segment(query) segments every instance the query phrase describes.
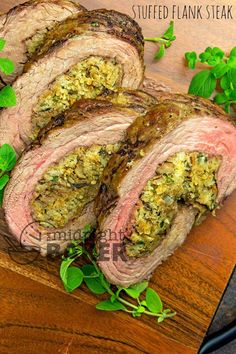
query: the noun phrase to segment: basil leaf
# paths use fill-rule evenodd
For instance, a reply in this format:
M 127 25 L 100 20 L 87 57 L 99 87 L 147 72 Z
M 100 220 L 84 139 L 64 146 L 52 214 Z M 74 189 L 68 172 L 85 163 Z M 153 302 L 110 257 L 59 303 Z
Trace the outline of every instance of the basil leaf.
M 3 175 L 0 179 L 0 190 L 3 190 L 5 186 L 6 186 L 9 181 L 9 179 L 10 179 L 8 175 Z
M 212 94 L 216 87 L 216 80 L 213 75 L 209 70 L 200 71 L 200 72 L 194 76 L 190 84 L 189 90 L 189 94 L 192 94 L 206 98 L 209 98 Z
M 96 305 L 96 309 L 106 311 L 113 311 L 124 310 L 125 308 L 125 306 L 119 302 L 118 301 L 112 302 L 110 300 L 106 300 L 101 302 Z
M 224 75 L 225 75 L 229 68 L 226 63 L 222 63 L 224 62 L 218 64 L 212 69 L 211 70 L 211 71 L 216 79 L 217 79 L 223 76 Z
M 146 295 L 146 301 L 148 310 L 154 313 L 158 313 L 162 311 L 163 309 L 163 305 L 161 300 L 159 296 L 156 292 L 156 291 L 151 288 L 147 288 Z
M 64 284 L 67 291 L 70 292 L 74 291 L 77 288 L 82 284 L 84 277 L 83 272 L 77 267 L 72 267 L 74 266 L 67 268 L 66 279 L 66 284 Z
M 0 149 L 0 169 L 3 171 L 11 171 L 15 165 L 16 163 L 17 157 L 16 159 L 16 154 L 15 150 L 11 146 L 7 144 L 3 144 Z
M 159 49 L 156 53 L 154 57 L 155 60 L 160 60 L 165 54 L 165 48 L 164 44 L 161 44 Z
M 1 89 L 0 94 L 0 107 L 8 107 L 15 106 L 16 104 L 16 95 L 14 89 L 10 86 L 8 85 Z
M 0 69 L 4 74 L 9 75 L 13 73 L 14 69 L 14 64 L 10 59 L 6 58 L 0 58 Z
M 5 40 L 2 38 L 0 38 L 0 51 L 4 51 L 3 50 L 6 44 L 6 40 Z

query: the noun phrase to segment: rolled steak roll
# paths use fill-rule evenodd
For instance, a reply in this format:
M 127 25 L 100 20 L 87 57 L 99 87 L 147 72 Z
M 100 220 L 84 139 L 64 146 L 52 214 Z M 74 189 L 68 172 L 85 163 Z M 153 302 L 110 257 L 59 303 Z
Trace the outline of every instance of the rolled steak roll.
M 55 24 L 66 19 L 67 17 L 85 10 L 81 5 L 69 0 L 32 0 L 23 4 L 16 6 L 7 13 L 0 16 L 0 38 L 4 38 L 6 41 L 6 45 L 4 49 L 0 54 L 0 57 L 4 57 L 11 58 L 15 65 L 14 74 L 7 76 L 1 73 L 1 78 L 4 84 L 11 84 L 23 71 L 24 64 L 34 53 L 38 47 L 42 44 L 47 33 Z
M 37 137 L 39 130 L 49 123 L 52 117 L 63 112 L 79 99 L 84 98 L 93 98 L 106 92 L 115 91 L 120 87 L 135 89 L 142 83 L 144 66 L 143 61 L 143 38 L 140 27 L 128 16 L 114 11 L 96 10 L 66 20 L 49 31 L 44 44 L 28 65 L 26 73 L 17 79 L 13 86 L 16 92 L 18 100 L 17 106 L 5 109 L 0 114 L 0 143 L 11 143 L 19 154 L 24 147 Z
M 195 222 L 200 222 L 208 212 L 213 212 L 236 187 L 236 128 L 220 108 L 214 105 L 209 101 L 191 96 L 165 93 L 158 103 L 146 116 L 137 118 L 128 129 L 126 140 L 109 161 L 104 171 L 101 185 L 102 187 L 96 205 L 99 227 L 97 244 L 99 255 L 99 266 L 107 278 L 111 283 L 123 286 L 128 286 L 149 277 L 156 267 L 175 251 L 184 241 Z
M 119 95 L 119 102 L 123 94 L 123 106 L 106 101 L 82 100 L 74 104 L 71 109 L 56 117 L 42 133 L 31 149 L 22 156 L 13 172 L 9 183 L 4 194 L 4 206 L 5 216 L 11 232 L 23 245 L 39 249 L 42 254 L 51 253 L 52 247 L 56 244 L 58 251 L 62 251 L 71 240 L 80 236 L 80 231 L 88 224 L 95 225 L 95 218 L 93 208 L 94 200 L 100 188 L 100 181 L 104 168 L 111 156 L 118 148 L 127 128 L 141 112 L 144 112 L 157 101 L 147 94 L 128 91 Z

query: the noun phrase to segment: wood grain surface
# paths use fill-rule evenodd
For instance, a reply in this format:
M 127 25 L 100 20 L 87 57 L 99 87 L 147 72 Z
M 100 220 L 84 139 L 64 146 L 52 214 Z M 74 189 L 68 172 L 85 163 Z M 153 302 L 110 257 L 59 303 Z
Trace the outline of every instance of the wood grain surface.
M 143 317 L 140 321 L 120 312 L 115 314 L 98 312 L 94 307 L 98 299 L 83 288 L 70 295 L 65 294 L 59 279 L 59 259 L 44 259 L 39 257 L 31 264 L 21 265 L 32 255 L 9 252 L 9 244 L 4 237 L 8 232 L 3 221 L 3 215 L 0 214 L 2 235 L 0 242 L 0 298 L 1 304 L 0 327 L 0 353 L 51 353 L 139 353 L 180 354 L 197 353 L 199 347 L 221 297 L 236 261 L 236 237 L 235 233 L 236 217 L 236 192 L 225 203 L 222 209 L 218 211 L 216 217 L 211 216 L 200 226 L 193 229 L 186 242 L 175 254 L 156 270 L 150 285 L 159 292 L 166 305 L 177 311 L 175 318 L 160 325 L 156 324 L 155 320 Z M 186 92 L 193 73 L 185 68 L 183 57 L 185 52 L 191 50 L 199 51 L 210 45 L 219 46 L 227 50 L 235 45 L 236 1 L 232 1 L 234 20 L 175 20 L 177 39 L 173 46 L 169 48 L 166 56 L 158 64 L 152 60 L 156 45 L 148 43 L 145 49 L 145 57 L 147 69 L 147 76 L 172 88 L 172 90 Z M 106 7 L 122 11 L 133 16 L 132 5 L 156 4 L 156 1 L 134 1 L 82 0 L 81 4 L 90 9 Z M 168 20 L 138 20 L 146 36 L 161 34 L 168 24 Z M 23 1 L 2 0 L 0 4 L 0 11 L 6 11 L 14 5 Z M 176 3 L 182 6 L 187 2 L 181 0 Z M 166 0 L 165 5 L 172 5 L 172 1 Z M 206 0 L 197 3 L 206 5 Z M 186 4 L 196 4 L 192 0 Z M 220 1 L 221 5 L 228 3 L 225 1 Z

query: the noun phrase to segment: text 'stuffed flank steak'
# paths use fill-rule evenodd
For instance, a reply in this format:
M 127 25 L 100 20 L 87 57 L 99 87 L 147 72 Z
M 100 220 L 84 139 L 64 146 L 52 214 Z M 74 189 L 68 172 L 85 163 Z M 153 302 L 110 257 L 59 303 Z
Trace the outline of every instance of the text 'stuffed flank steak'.
M 36 138 L 38 133 L 52 118 L 66 110 L 77 100 L 83 98 L 90 99 L 102 94 L 116 91 L 118 87 L 137 89 L 142 82 L 144 69 L 143 56 L 143 37 L 140 27 L 128 16 L 115 11 L 97 10 L 84 13 L 68 19 L 57 25 L 47 33 L 44 44 L 38 50 L 26 67 L 26 72 L 16 80 L 13 86 L 16 92 L 18 100 L 17 106 L 2 110 L 0 114 L 0 143 L 10 143 L 19 153 L 32 141 Z
M 42 44 L 49 29 L 59 22 L 64 20 L 74 14 L 84 11 L 85 9 L 77 3 L 69 0 L 32 0 L 23 4 L 16 6 L 7 13 L 0 16 L 0 38 L 4 38 L 6 41 L 6 45 L 4 51 L 0 53 L 0 57 L 9 57 L 15 63 L 15 70 L 13 74 L 9 76 L 7 76 L 1 73 L 1 78 L 4 83 L 11 84 L 23 71 L 24 64 L 34 54 L 38 47 Z
M 109 161 L 105 169 L 101 183 L 104 187 L 97 199 L 96 206 L 99 227 L 97 244 L 99 255 L 99 265 L 107 278 L 111 283 L 123 286 L 128 286 L 148 278 L 156 267 L 160 264 L 182 244 L 195 223 L 199 223 L 208 212 L 213 212 L 236 187 L 236 128 L 222 110 L 207 100 L 191 96 L 165 93 L 158 98 L 158 104 L 143 117 L 138 117 L 128 129 L 125 141 Z
M 100 188 L 104 189 L 100 182 L 103 171 L 112 154 L 119 149 L 120 143 L 124 138 L 126 130 L 136 117 L 144 113 L 157 102 L 155 98 L 141 91 L 123 91 L 110 96 L 103 100 L 81 100 L 76 103 L 67 111 L 56 117 L 41 131 L 38 139 L 27 152 L 23 154 L 13 172 L 10 181 L 5 190 L 3 206 L 7 223 L 12 234 L 26 246 L 30 246 L 40 250 L 42 254 L 50 253 L 50 247 L 56 243 L 62 252 L 73 236 L 78 237 L 80 230 L 89 223 L 95 226 L 95 218 L 93 208 L 95 198 Z M 30 238 L 29 233 L 23 238 L 24 230 L 31 226 L 37 235 L 42 232 L 41 240 Z M 76 235 L 68 234 L 77 231 Z M 47 239 L 48 233 L 52 238 Z

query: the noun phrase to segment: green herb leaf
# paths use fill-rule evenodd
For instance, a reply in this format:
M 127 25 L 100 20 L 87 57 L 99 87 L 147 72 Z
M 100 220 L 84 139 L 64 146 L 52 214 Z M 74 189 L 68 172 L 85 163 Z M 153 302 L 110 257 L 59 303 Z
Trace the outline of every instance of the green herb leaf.
M 230 68 L 227 73 L 227 86 L 226 88 L 236 89 L 236 68 Z M 223 88 L 222 85 L 221 87 Z
M 236 57 L 236 46 L 234 47 L 233 47 L 230 53 L 230 57 Z
M 130 288 L 123 288 L 124 291 L 131 297 L 135 299 L 137 299 L 139 296 L 139 292 L 137 290 Z
M 174 36 L 174 23 L 175 22 L 171 21 L 169 26 L 168 28 L 163 35 L 162 38 L 173 41 L 174 40 L 177 38 Z
M 210 52 L 209 51 L 205 51 L 205 52 L 200 54 L 199 56 L 201 63 L 207 63 L 211 56 Z
M 161 44 L 159 49 L 156 53 L 154 57 L 155 60 L 160 60 L 165 54 L 165 45 L 163 44 Z
M 127 293 L 128 294 L 132 297 L 135 298 L 138 298 L 141 294 L 148 286 L 148 282 L 146 281 L 130 286 L 129 288 L 124 289 Z M 133 296 L 128 292 L 130 292 L 130 290 L 133 295 Z M 135 294 L 137 296 L 135 297 L 134 296 Z
M 216 80 L 212 73 L 208 70 L 204 70 L 195 75 L 192 80 L 189 89 L 189 94 L 194 94 L 205 98 L 209 98 L 212 94 L 214 91 L 216 87 Z
M 138 313 L 144 313 L 145 311 L 145 307 L 141 306 L 139 306 L 137 310 Z
M 0 207 L 2 207 L 4 194 L 4 190 L 0 190 Z
M 160 323 L 164 321 L 165 317 L 164 316 L 160 316 L 159 318 L 158 316 L 157 322 Z
M 194 69 L 196 65 L 197 61 L 197 56 L 196 52 L 187 52 L 186 54 L 185 52 L 185 57 L 188 63 L 188 67 L 191 69 Z
M 15 106 L 16 104 L 16 95 L 14 89 L 10 86 L 8 85 L 1 89 L 0 94 L 0 107 L 8 107 Z
M 68 292 L 72 292 L 82 284 L 84 276 L 82 271 L 78 267 L 74 267 L 72 266 L 68 268 L 66 274 L 66 280 L 65 284 L 64 284 L 67 291 Z
M 235 69 L 236 67 L 236 57 L 234 56 L 233 56 L 229 58 L 227 64 L 228 66 Z
M 0 179 L 0 190 L 3 190 L 4 188 L 7 184 L 9 180 L 10 179 L 8 175 L 3 175 Z
M 6 40 L 5 40 L 2 38 L 0 38 L 0 51 L 4 51 L 3 50 L 6 44 Z
M 11 146 L 7 144 L 3 144 L 0 149 L 0 170 L 5 171 L 11 171 L 15 165 L 16 163 L 17 157 L 16 159 L 16 154 L 15 150 Z
M 147 288 L 146 295 L 146 299 L 147 307 L 150 311 L 154 313 L 158 313 L 162 311 L 163 309 L 163 305 L 161 300 L 159 296 L 156 292 L 156 291 L 151 288 Z
M 119 302 L 118 301 L 112 302 L 110 300 L 106 300 L 101 302 L 96 305 L 96 309 L 106 311 L 112 311 L 125 310 L 125 306 Z
M 13 73 L 14 69 L 14 64 L 10 59 L 4 58 L 0 58 L 0 69 L 4 74 L 9 75 Z
M 230 102 L 226 102 L 225 106 L 224 107 L 226 112 L 229 113 L 230 113 L 230 109 L 231 103 Z
M 172 43 L 176 38 L 176 36 L 174 36 L 174 23 L 175 22 L 171 21 L 169 27 L 161 37 L 145 37 L 144 40 L 147 41 L 156 43 L 160 43 L 160 47 L 158 51 L 156 53 L 154 57 L 155 60 L 160 60 L 165 54 L 165 49 L 170 47 Z
M 230 95 L 230 99 L 233 101 L 235 101 L 236 99 L 236 89 L 235 89 L 231 91 Z
M 224 94 L 226 93 L 221 93 L 217 94 L 214 98 L 214 101 L 218 104 L 222 104 L 228 101 L 228 97 Z
M 85 282 L 90 291 L 96 294 L 103 294 L 107 291 L 106 290 L 103 286 L 100 278 L 98 273 L 96 271 L 95 267 L 92 265 L 87 264 L 89 265 L 83 265 L 82 270 L 83 273 L 86 277 L 84 279 Z M 98 275 L 96 276 L 98 277 L 93 277 L 91 276 Z M 92 278 L 87 278 L 89 276 Z
M 74 262 L 74 258 L 67 258 L 69 259 L 64 259 L 61 264 L 60 269 L 60 275 L 62 282 L 63 280 L 64 285 L 68 284 L 67 283 L 67 274 L 69 266 Z
M 223 76 L 224 75 L 225 75 L 229 68 L 227 64 L 223 62 L 218 64 L 212 69 L 211 70 L 211 71 L 215 78 L 217 79 Z
M 228 75 L 226 75 L 222 77 L 220 81 L 220 85 L 223 90 L 225 90 L 229 88 L 230 88 L 230 81 L 228 77 Z

